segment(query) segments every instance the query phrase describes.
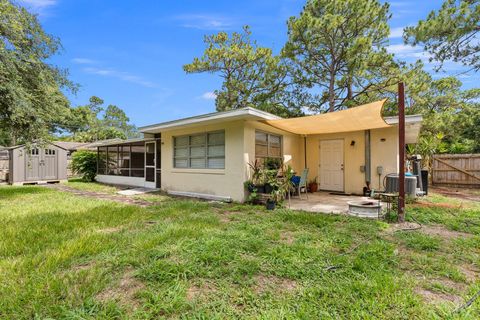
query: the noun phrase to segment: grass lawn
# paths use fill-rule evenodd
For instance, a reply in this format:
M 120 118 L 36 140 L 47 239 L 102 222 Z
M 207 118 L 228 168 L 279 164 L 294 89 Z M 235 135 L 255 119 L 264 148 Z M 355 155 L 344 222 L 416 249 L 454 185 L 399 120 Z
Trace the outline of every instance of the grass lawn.
M 350 217 L 278 210 L 270 213 L 257 206 L 220 204 L 164 198 L 147 208 L 76 196 L 48 188 L 31 186 L 17 187 L 5 186 L 0 189 L 0 319 L 56 318 L 81 319 L 114 318 L 118 319 L 145 318 L 221 319 L 235 318 L 284 319 L 340 318 L 419 319 L 439 318 L 476 319 L 480 318 L 480 299 L 458 314 L 453 311 L 480 290 L 480 206 L 474 203 L 436 196 L 408 207 L 408 213 L 424 226 L 417 231 L 395 231 L 397 227 L 380 221 L 359 219 Z M 80 188 L 99 188 L 104 186 L 84 184 Z

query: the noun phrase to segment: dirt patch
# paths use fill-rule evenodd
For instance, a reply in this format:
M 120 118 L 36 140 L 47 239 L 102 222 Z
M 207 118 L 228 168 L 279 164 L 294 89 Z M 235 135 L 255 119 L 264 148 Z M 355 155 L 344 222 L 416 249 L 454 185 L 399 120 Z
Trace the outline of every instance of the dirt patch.
M 229 210 L 221 211 L 220 210 L 216 212 L 218 212 L 220 216 L 219 219 L 221 222 L 226 223 L 232 222 L 232 217 L 240 213 L 239 211 L 227 211 Z
M 280 236 L 280 240 L 281 242 L 289 245 L 293 244 L 293 243 L 295 240 L 294 234 L 291 232 L 283 232 Z
M 428 235 L 441 237 L 441 238 L 449 240 L 450 239 L 471 237 L 472 235 L 467 233 L 449 230 L 444 227 L 440 225 L 423 225 L 420 231 Z
M 420 202 L 416 202 L 416 203 L 410 205 L 413 207 L 435 208 L 450 208 L 459 209 L 463 207 L 463 205 L 462 204 L 442 203 L 421 202 Z
M 95 232 L 106 234 L 109 234 L 121 231 L 123 229 L 120 227 L 111 227 L 109 228 L 99 229 Z
M 383 234 L 387 235 L 391 235 L 396 232 L 405 231 L 412 231 L 419 230 L 422 226 L 417 223 L 411 222 L 405 222 L 403 223 L 398 223 L 390 224 L 387 229 L 383 230 Z
M 79 264 L 72 267 L 71 269 L 74 271 L 80 271 L 87 270 L 93 267 L 96 264 L 93 262 L 86 262 Z
M 480 193 L 478 193 L 478 189 L 474 189 L 452 188 L 447 188 L 435 187 L 437 188 L 432 188 L 432 192 L 443 195 L 444 196 L 473 201 L 480 201 Z
M 133 270 L 127 270 L 124 274 L 120 280 L 114 287 L 108 288 L 98 294 L 96 298 L 100 301 L 103 302 L 114 300 L 118 302 L 122 305 L 129 306 L 133 309 L 136 309 L 140 304 L 138 300 L 135 297 L 138 292 L 145 289 L 145 285 L 140 281 L 133 276 Z
M 270 290 L 278 292 L 278 291 L 283 292 L 290 292 L 294 290 L 298 287 L 297 283 L 293 280 L 279 277 L 271 275 L 265 275 L 261 274 L 254 277 L 255 284 L 253 289 L 257 293 L 262 293 Z
M 470 265 L 460 265 L 459 268 L 469 282 L 474 282 L 478 280 L 479 279 L 480 271 L 472 266 Z
M 192 301 L 197 299 L 201 297 L 204 297 L 208 295 L 217 291 L 217 288 L 211 283 L 204 283 L 200 285 L 194 285 L 188 288 L 186 293 L 186 297 L 187 301 Z
M 459 304 L 463 301 L 462 298 L 456 295 L 445 293 L 431 291 L 423 288 L 417 288 L 416 287 L 415 292 L 422 297 L 425 301 L 429 303 L 436 304 L 448 302 L 451 302 L 455 304 Z

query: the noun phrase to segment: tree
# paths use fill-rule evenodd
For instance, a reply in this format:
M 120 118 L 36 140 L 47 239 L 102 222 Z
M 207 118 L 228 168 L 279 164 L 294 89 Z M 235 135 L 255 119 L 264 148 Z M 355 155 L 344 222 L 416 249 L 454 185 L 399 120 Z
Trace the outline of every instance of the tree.
M 283 50 L 283 55 L 291 60 L 291 74 L 295 83 L 309 91 L 308 96 L 310 101 L 306 104 L 314 111 L 318 112 L 326 109 L 331 112 L 343 107 L 354 105 L 367 93 L 376 91 L 396 83 L 398 79 L 391 78 L 389 70 L 397 68 L 392 55 L 387 53 L 384 47 L 388 41 L 389 31 L 388 21 L 390 17 L 388 4 L 381 4 L 376 0 L 309 0 L 299 17 L 292 17 L 288 22 L 288 41 Z
M 437 70 L 441 68 L 444 62 L 451 60 L 460 63 L 471 68 L 477 72 L 480 68 L 480 58 L 479 54 L 480 46 L 478 36 L 480 29 L 480 9 L 478 0 L 445 0 L 441 8 L 438 12 L 432 11 L 425 20 L 421 20 L 416 26 L 406 28 L 404 35 L 405 42 L 414 45 L 422 44 L 428 52 L 432 55 L 431 60 L 435 60 L 441 63 Z
M 242 33 L 233 32 L 230 36 L 224 31 L 214 35 L 205 36 L 204 40 L 206 47 L 202 57 L 194 59 L 192 63 L 184 65 L 183 68 L 186 73 L 201 73 L 205 72 L 218 74 L 223 80 L 221 89 L 215 91 L 216 97 L 216 110 L 221 111 L 242 108 L 250 106 L 284 116 L 299 115 L 300 108 L 283 103 L 281 96 L 286 86 L 286 66 L 282 64 L 281 58 L 273 55 L 271 48 L 259 47 L 256 41 L 251 40 L 251 32 L 249 27 L 245 26 Z
M 138 132 L 136 127 L 129 123 L 130 119 L 126 115 L 124 111 L 115 105 L 110 105 L 105 109 L 101 106 L 105 103 L 100 97 L 92 96 L 87 105 L 77 107 L 72 109 L 69 125 L 70 131 L 73 135 L 68 139 L 85 142 L 91 142 L 101 140 L 117 138 L 124 139 L 138 137 Z
M 11 138 L 5 143 L 12 144 L 48 139 L 49 133 L 54 132 L 63 126 L 70 114 L 69 102 L 61 89 L 75 91 L 75 85 L 68 80 L 66 71 L 58 68 L 46 62 L 49 58 L 57 53 L 61 47 L 58 39 L 45 33 L 36 17 L 23 8 L 7 0 L 0 0 L 0 127 Z
M 71 167 L 72 171 L 76 174 L 80 174 L 83 180 L 87 182 L 91 182 L 95 180 L 97 169 L 97 153 L 92 151 L 84 150 L 80 150 L 73 153 L 72 158 Z

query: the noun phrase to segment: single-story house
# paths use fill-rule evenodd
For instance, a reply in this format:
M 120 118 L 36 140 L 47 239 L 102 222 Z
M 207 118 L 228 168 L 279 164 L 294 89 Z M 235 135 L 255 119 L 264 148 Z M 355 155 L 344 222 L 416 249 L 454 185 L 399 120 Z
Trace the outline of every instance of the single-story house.
M 399 159 L 398 152 L 398 117 L 382 118 L 381 111 L 385 100 L 333 113 L 287 119 L 253 108 L 246 108 L 208 114 L 155 124 L 139 128 L 144 138 L 107 143 L 98 146 L 98 169 L 97 182 L 154 188 L 159 188 L 172 194 L 192 196 L 223 200 L 244 201 L 246 197 L 244 182 L 250 178 L 249 163 L 253 163 L 256 159 L 279 158 L 299 173 L 305 168 L 309 168 L 309 179 L 317 181 L 320 190 L 361 194 L 367 180 L 374 189 L 381 189 L 385 175 L 398 172 Z M 422 116 L 406 116 L 406 143 L 416 143 L 420 131 Z

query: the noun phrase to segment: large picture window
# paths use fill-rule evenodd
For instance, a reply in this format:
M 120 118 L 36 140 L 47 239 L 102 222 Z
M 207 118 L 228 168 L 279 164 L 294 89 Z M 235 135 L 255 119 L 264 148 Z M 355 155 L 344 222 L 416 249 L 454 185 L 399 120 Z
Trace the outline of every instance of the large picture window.
M 205 133 L 175 137 L 174 138 L 174 168 L 215 169 L 225 169 L 225 131 L 218 131 L 216 132 Z
M 259 159 L 270 158 L 282 158 L 282 136 L 266 133 L 267 132 L 256 131 L 255 136 L 255 157 Z

